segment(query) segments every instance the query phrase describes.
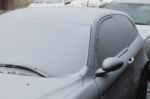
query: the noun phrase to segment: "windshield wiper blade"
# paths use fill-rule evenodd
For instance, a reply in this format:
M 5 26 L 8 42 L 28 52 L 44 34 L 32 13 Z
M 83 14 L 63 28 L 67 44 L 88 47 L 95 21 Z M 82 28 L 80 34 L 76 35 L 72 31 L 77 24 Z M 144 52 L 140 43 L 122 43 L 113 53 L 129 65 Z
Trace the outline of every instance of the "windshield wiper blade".
M 18 65 L 8 64 L 0 64 L 0 67 L 11 68 L 21 69 L 24 70 L 32 72 L 40 76 L 41 77 L 47 78 L 46 77 L 46 76 L 40 73 L 39 72 L 28 67 Z
M 143 23 L 136 22 L 135 24 L 140 25 L 147 25 L 149 24 Z

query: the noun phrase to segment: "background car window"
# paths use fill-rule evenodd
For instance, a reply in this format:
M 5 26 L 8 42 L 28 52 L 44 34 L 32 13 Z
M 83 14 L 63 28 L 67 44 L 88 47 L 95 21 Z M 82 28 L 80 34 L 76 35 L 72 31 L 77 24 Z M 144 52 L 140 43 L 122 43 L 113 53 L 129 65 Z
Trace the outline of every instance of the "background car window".
M 98 58 L 100 65 L 102 65 L 103 60 L 109 57 L 113 57 L 117 55 L 119 53 L 124 49 L 128 47 L 133 41 L 136 37 L 137 34 L 133 33 L 134 31 L 130 30 L 134 28 L 132 25 L 132 24 L 129 20 L 124 18 L 124 17 L 119 18 L 117 15 L 115 18 L 111 18 L 107 19 L 100 24 L 98 34 L 97 52 Z M 118 20 L 114 20 L 117 18 L 118 18 Z M 126 21 L 128 22 L 123 22 Z
M 148 4 L 138 4 L 134 3 L 136 4 L 132 3 L 110 3 L 112 4 L 108 4 L 105 8 L 117 10 L 125 12 L 129 14 L 136 24 L 139 24 L 150 25 L 150 17 L 149 19 L 150 13 L 150 5 Z

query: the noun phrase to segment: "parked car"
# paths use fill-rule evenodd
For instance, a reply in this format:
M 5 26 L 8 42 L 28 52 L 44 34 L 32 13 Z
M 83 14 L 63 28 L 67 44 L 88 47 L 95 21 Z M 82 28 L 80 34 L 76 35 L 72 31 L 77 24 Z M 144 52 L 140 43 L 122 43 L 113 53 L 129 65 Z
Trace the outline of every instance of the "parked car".
M 54 7 L 39 7 L 37 8 L 25 8 L 7 13 L 0 16 L 0 64 L 0 94 L 0 98 L 5 99 L 145 99 L 147 86 L 147 77 L 148 59 L 145 52 L 142 38 L 139 34 L 132 20 L 125 14 L 121 12 L 111 10 L 94 8 Z
M 150 60 L 150 16 L 149 18 L 150 14 L 150 0 L 115 0 L 106 6 L 104 7 L 110 9 L 117 10 L 125 12 L 130 15 L 133 20 L 135 23 L 139 32 L 142 36 L 145 41 L 145 46 L 147 53 L 147 54 Z

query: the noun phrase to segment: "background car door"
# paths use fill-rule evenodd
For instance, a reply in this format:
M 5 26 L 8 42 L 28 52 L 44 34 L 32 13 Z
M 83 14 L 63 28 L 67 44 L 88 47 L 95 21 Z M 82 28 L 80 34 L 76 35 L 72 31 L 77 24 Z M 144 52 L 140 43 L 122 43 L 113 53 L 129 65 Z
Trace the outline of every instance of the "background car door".
M 145 60 L 146 60 L 144 51 L 143 46 L 143 41 L 141 37 L 139 36 L 137 31 L 133 24 L 126 16 L 120 15 L 115 15 L 104 18 L 98 25 L 97 42 L 97 46 L 96 48 L 97 56 L 97 60 L 96 65 L 101 66 L 102 66 L 102 63 L 106 58 L 111 57 L 119 57 L 124 62 L 124 66 L 120 69 L 110 73 L 102 77 L 98 77 L 96 78 L 96 82 L 100 90 L 101 94 L 101 99 L 134 99 L 134 98 L 138 85 L 141 69 L 145 64 Z

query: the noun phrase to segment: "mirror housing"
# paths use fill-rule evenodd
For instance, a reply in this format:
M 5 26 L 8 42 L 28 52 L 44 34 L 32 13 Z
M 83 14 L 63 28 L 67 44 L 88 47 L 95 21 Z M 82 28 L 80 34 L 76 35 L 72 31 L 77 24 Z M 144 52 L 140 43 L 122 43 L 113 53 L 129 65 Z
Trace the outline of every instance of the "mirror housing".
M 111 72 L 115 71 L 121 68 L 124 64 L 125 63 L 118 58 L 114 57 L 109 57 L 111 58 L 108 58 L 103 61 L 102 68 L 97 70 L 96 72 L 96 76 L 98 76 Z

